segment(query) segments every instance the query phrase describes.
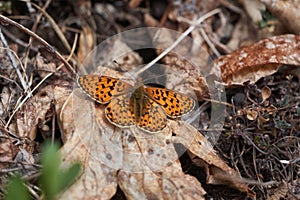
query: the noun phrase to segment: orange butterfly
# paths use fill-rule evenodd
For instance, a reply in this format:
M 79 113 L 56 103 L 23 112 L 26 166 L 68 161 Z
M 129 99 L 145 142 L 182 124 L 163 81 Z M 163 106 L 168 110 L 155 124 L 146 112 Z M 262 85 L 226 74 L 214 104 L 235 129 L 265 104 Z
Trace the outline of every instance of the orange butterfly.
M 136 125 L 139 128 L 145 131 L 153 133 L 163 130 L 167 124 L 167 117 L 174 118 L 181 116 L 191 111 L 195 106 L 195 100 L 186 95 L 163 88 L 149 87 L 138 83 L 138 87 L 134 87 L 129 84 L 118 79 L 107 76 L 87 75 L 78 77 L 78 83 L 82 90 L 90 96 L 94 100 L 102 104 L 108 103 L 105 112 L 107 119 L 113 124 L 119 127 L 124 128 Z

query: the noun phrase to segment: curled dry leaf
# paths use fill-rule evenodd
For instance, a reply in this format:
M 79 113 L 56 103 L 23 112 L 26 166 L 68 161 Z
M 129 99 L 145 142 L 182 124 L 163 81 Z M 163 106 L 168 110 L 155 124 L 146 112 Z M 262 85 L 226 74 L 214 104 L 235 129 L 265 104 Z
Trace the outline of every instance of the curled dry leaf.
M 247 119 L 252 120 L 250 121 L 256 120 L 259 114 L 257 110 L 250 108 L 251 109 L 247 109 L 245 110 L 247 118 Z
M 51 102 L 53 99 L 53 86 L 49 85 L 39 91 L 38 93 L 28 100 L 16 114 L 16 120 L 17 130 L 18 136 L 22 139 L 29 139 L 31 143 L 34 139 L 35 139 L 38 125 L 39 122 L 44 122 L 46 118 L 46 115 L 49 111 L 51 107 Z M 26 148 L 30 153 L 33 150 L 31 146 L 24 146 L 25 150 Z
M 176 135 L 174 138 L 174 142 L 183 144 L 188 150 L 191 154 L 192 159 L 195 164 L 202 167 L 204 166 L 206 170 L 207 176 L 207 184 L 223 184 L 238 189 L 239 191 L 247 193 L 250 197 L 254 197 L 255 193 L 245 184 L 238 172 L 235 171 L 231 168 L 222 160 L 218 156 L 211 145 L 204 136 L 200 134 L 195 128 L 189 125 L 184 122 L 176 122 L 172 121 L 170 126 L 172 130 Z M 185 125 L 180 124 L 184 123 Z
M 285 35 L 275 36 L 270 38 L 264 39 L 252 45 L 247 47 L 243 47 L 236 51 L 228 55 L 223 56 L 216 60 L 216 68 L 214 73 L 221 76 L 223 80 L 226 84 L 242 84 L 246 81 L 255 82 L 262 77 L 269 75 L 277 71 L 280 65 L 284 64 L 291 65 L 300 66 L 300 36 L 289 34 Z
M 263 130 L 264 124 L 266 124 L 267 121 L 268 123 L 269 119 L 270 118 L 265 118 L 261 116 L 260 115 L 257 119 L 257 125 L 260 130 Z
M 271 89 L 267 86 L 264 86 L 261 91 L 262 98 L 262 102 L 263 102 L 268 99 L 271 95 L 272 93 Z
M 266 6 L 269 11 L 275 16 L 291 31 L 296 34 L 299 34 L 300 30 L 300 24 L 296 22 L 300 22 L 300 11 L 299 13 L 300 7 L 300 0 L 287 1 L 285 0 L 261 0 Z

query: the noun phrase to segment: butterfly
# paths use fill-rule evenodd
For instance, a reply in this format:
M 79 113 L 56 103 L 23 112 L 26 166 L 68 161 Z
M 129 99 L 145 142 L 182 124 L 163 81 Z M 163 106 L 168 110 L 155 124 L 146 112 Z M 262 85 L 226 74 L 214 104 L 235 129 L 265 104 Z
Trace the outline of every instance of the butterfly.
M 105 113 L 107 120 L 111 123 L 121 128 L 127 128 L 132 126 L 136 126 L 141 129 L 147 132 L 154 133 L 161 131 L 167 126 L 167 117 L 172 118 L 179 117 L 191 111 L 195 106 L 195 100 L 192 98 L 184 94 L 163 88 L 153 87 L 149 87 L 139 83 L 135 87 L 114 77 L 94 75 L 89 75 L 79 76 L 77 82 L 81 89 L 94 100 L 102 104 L 106 104 Z

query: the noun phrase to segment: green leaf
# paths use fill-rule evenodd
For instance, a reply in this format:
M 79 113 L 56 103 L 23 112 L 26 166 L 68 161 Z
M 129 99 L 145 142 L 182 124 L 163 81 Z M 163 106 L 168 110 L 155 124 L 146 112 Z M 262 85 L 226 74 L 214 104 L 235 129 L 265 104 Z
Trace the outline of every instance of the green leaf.
M 45 197 L 45 199 L 49 200 L 53 200 L 54 199 L 56 194 L 58 194 L 59 188 L 59 175 L 60 173 L 59 168 L 60 162 L 60 158 L 57 152 L 58 150 L 58 146 L 57 144 L 51 145 L 50 143 L 46 143 L 44 146 L 41 157 L 41 161 L 42 165 L 41 175 L 39 179 L 39 181 L 41 188 L 44 193 Z
M 29 200 L 30 198 L 28 190 L 25 186 L 23 180 L 18 176 L 13 176 L 9 178 L 9 181 L 6 189 L 7 193 L 4 199 L 7 200 L 17 200 L 15 199 L 22 200 Z
M 80 171 L 80 164 L 77 163 L 72 165 L 69 169 L 65 170 L 60 169 L 61 161 L 60 157 L 57 151 L 58 151 L 58 146 L 57 144 L 51 145 L 50 143 L 46 143 L 43 149 L 41 157 L 41 162 L 42 166 L 41 175 L 39 178 L 39 182 L 42 190 L 44 192 L 45 198 L 47 200 L 51 200 L 55 199 L 55 196 L 67 188 L 73 183 Z
M 80 169 L 81 167 L 79 163 L 76 163 L 72 165 L 68 170 L 61 172 L 60 180 L 59 185 L 59 190 L 62 191 L 69 187 L 74 182 L 77 177 L 78 173 L 79 175 Z

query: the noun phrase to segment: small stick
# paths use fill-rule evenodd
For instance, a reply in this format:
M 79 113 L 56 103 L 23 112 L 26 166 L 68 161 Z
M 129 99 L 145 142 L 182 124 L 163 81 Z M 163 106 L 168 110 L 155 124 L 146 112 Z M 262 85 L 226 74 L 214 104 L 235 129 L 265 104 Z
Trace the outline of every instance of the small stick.
M 48 74 L 35 86 L 36 87 L 32 89 L 31 93 L 30 93 L 27 95 L 13 112 L 6 124 L 5 126 L 6 130 L 9 125 L 12 119 L 15 114 L 28 99 L 29 99 L 30 95 L 31 94 L 47 79 L 55 73 L 52 72 Z M 71 51 L 71 53 L 67 59 L 67 60 L 71 59 L 72 56 L 75 50 L 76 45 L 74 44 L 78 42 L 77 41 L 78 36 L 76 33 L 74 41 L 75 40 L 73 47 Z M 64 65 L 60 65 L 57 69 L 58 70 Z

